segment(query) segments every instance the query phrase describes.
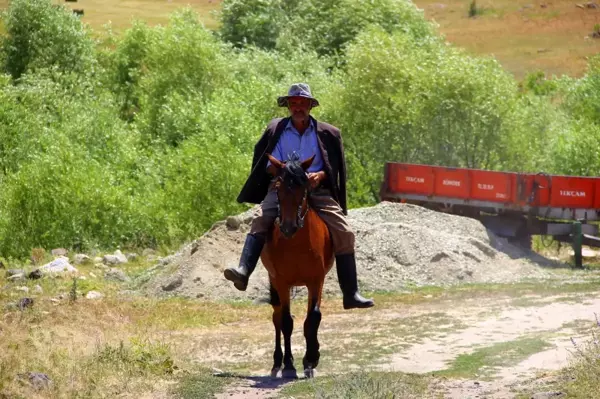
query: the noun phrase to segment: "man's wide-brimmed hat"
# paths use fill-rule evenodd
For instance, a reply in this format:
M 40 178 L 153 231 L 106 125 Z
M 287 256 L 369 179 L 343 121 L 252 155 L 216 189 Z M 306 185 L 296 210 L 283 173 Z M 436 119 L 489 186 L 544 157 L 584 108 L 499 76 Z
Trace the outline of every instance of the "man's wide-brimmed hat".
M 280 107 L 288 107 L 288 99 L 291 97 L 302 97 L 307 98 L 312 100 L 312 108 L 319 106 L 319 101 L 312 96 L 309 85 L 305 83 L 295 83 L 297 84 L 292 84 L 289 90 L 287 96 L 279 96 L 277 102 Z

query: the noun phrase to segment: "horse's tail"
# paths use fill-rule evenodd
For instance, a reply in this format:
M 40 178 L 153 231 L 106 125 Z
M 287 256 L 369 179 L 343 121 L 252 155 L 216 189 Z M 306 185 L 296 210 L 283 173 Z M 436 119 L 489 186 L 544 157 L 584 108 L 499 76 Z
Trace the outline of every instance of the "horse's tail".
M 268 289 L 268 293 L 259 297 L 257 297 L 254 301 L 254 303 L 259 305 L 266 304 L 274 306 L 279 305 L 280 300 L 278 295 L 275 289 L 271 283 L 269 281 L 269 283 L 268 287 L 264 287 Z
M 258 305 L 271 305 L 272 303 L 272 299 L 270 295 L 263 295 L 263 296 L 256 298 L 253 302 Z

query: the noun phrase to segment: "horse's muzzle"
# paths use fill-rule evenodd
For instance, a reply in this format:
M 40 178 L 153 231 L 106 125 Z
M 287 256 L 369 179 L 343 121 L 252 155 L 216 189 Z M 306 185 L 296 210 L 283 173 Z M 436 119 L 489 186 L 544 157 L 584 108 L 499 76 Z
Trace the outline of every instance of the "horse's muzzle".
M 280 225 L 280 230 L 284 237 L 289 239 L 293 237 L 297 231 L 299 229 L 292 223 L 285 223 Z

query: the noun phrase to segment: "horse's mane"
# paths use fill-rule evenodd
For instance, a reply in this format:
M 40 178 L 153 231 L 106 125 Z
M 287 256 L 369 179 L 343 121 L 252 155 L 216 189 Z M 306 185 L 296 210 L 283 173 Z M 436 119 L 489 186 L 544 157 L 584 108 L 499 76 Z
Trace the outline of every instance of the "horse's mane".
M 284 181 L 289 185 L 305 186 L 308 182 L 308 178 L 304 170 L 301 165 L 300 157 L 295 151 L 289 155 L 284 168 Z

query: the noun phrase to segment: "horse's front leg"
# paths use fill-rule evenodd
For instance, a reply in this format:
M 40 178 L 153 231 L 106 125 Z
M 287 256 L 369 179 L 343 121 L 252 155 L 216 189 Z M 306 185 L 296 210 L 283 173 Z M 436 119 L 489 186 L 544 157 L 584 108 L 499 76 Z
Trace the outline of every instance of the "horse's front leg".
M 297 373 L 294 364 L 294 360 L 291 347 L 291 337 L 293 330 L 293 320 L 291 315 L 290 302 L 290 290 L 288 286 L 280 285 L 275 287 L 279 295 L 281 307 L 281 328 L 284 339 L 284 349 L 282 377 L 285 378 L 297 378 Z
M 308 305 L 307 316 L 304 323 L 304 334 L 306 341 L 306 353 L 303 359 L 303 364 L 305 377 L 310 378 L 314 377 L 314 369 L 318 366 L 320 355 L 319 349 L 320 345 L 318 339 L 318 331 L 321 320 L 321 315 L 320 306 L 323 283 L 312 286 L 308 286 Z
M 275 331 L 275 349 L 273 355 L 273 359 L 274 363 L 271 372 L 271 377 L 275 378 L 278 374 L 281 369 L 283 360 L 283 354 L 281 346 L 281 338 L 282 316 L 282 309 L 278 293 L 270 282 L 270 302 L 273 308 L 273 312 L 272 319 L 274 325 Z

